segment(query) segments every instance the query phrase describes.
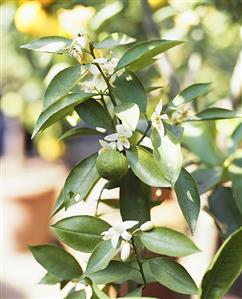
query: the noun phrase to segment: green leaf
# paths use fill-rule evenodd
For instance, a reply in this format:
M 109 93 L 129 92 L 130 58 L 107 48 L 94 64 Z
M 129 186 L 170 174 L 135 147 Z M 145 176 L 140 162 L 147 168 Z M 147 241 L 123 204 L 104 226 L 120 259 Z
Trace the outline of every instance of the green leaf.
M 142 295 L 142 287 L 138 288 L 137 288 L 127 294 L 126 297 L 133 297 L 131 298 L 139 296 L 141 297 Z
M 132 66 L 134 64 L 138 62 L 150 60 L 155 57 L 161 53 L 162 53 L 173 47 L 182 43 L 182 41 L 160 40 L 153 40 L 149 41 L 146 41 L 138 43 L 133 46 L 126 51 L 119 61 L 118 66 L 117 64 L 117 69 L 120 69 L 128 66 Z M 151 60 L 150 63 L 152 62 Z
M 237 111 L 228 110 L 223 108 L 212 107 L 200 112 L 193 116 L 189 117 L 188 118 L 186 121 L 199 121 L 216 120 L 225 119 L 238 118 L 242 118 L 242 113 L 241 113 Z
M 60 138 L 60 140 L 66 140 L 70 138 L 83 136 L 96 135 L 103 135 L 103 133 L 94 129 L 90 128 L 80 127 L 82 128 L 73 128 L 64 133 Z
M 95 47 L 101 49 L 111 49 L 121 45 L 124 45 L 129 44 L 135 42 L 136 39 L 128 36 L 125 34 L 118 32 L 108 35 L 104 40 L 103 40 L 96 45 Z
M 216 138 L 216 131 L 215 124 L 210 122 L 188 122 L 183 124 L 184 129 L 183 142 L 187 148 L 188 147 L 191 152 L 198 156 L 200 160 L 206 164 L 213 166 L 221 165 L 225 158 L 224 154 L 221 151 L 217 146 L 215 142 Z
M 169 134 L 172 138 L 178 142 L 181 142 L 183 137 L 184 128 L 181 126 L 176 125 L 172 125 L 165 123 L 164 124 L 165 130 L 169 132 Z
M 148 232 L 142 232 L 140 238 L 145 247 L 151 251 L 156 253 L 163 254 L 169 256 L 175 256 L 179 257 L 189 255 L 199 251 L 197 247 L 195 246 L 193 242 L 184 235 L 178 232 L 168 228 L 163 227 L 159 227 L 152 230 Z
M 118 253 L 118 249 L 113 248 L 110 240 L 108 240 L 100 243 L 96 246 L 89 259 L 87 265 L 86 271 L 86 275 L 89 276 L 89 274 L 95 272 L 105 269 L 114 256 Z
M 62 280 L 62 279 L 56 276 L 51 273 L 47 272 L 45 276 L 40 280 L 39 284 L 54 285 L 61 282 Z
M 113 84 L 114 86 L 113 91 L 115 95 L 119 98 L 122 103 L 136 103 L 139 107 L 140 111 L 144 112 L 146 111 L 147 103 L 147 98 L 145 90 L 141 82 L 137 76 L 132 72 L 128 70 L 124 70 L 126 71 L 121 75 L 116 77 L 116 79 Z
M 228 174 L 229 178 L 232 182 L 232 188 L 235 202 L 242 216 L 242 155 L 241 158 L 240 158 L 233 160 L 233 161 L 228 168 Z
M 163 257 L 159 257 L 150 260 L 149 263 L 152 273 L 157 281 L 163 285 L 176 292 L 183 294 L 197 294 L 197 287 L 195 283 L 185 268 L 175 261 L 168 258 Z
M 44 110 L 49 106 L 64 96 L 77 84 L 84 72 L 81 65 L 75 65 L 77 66 L 73 66 L 66 68 L 58 73 L 52 80 L 49 85 L 45 92 L 43 106 Z
M 231 142 L 229 146 L 229 153 L 233 153 L 237 148 L 239 148 L 240 145 L 242 141 L 242 123 L 240 123 L 233 132 L 231 138 Z
M 209 208 L 212 213 L 216 218 L 218 225 L 220 228 L 224 237 L 228 237 L 230 235 L 242 225 L 242 218 L 237 207 L 236 206 L 234 201 L 232 192 L 231 188 L 224 187 L 220 186 L 213 191 L 209 198 Z
M 190 86 L 185 89 L 180 93 L 171 101 L 169 102 L 167 106 L 166 111 L 169 112 L 176 110 L 186 104 L 198 97 L 203 95 L 207 93 L 209 89 L 211 83 L 197 83 L 199 84 L 194 84 Z
M 63 299 L 86 299 L 86 295 L 85 290 L 81 290 L 77 291 L 72 291 Z
M 122 122 L 123 123 L 127 124 L 132 130 L 133 131 L 135 131 L 136 128 L 139 120 L 140 112 L 138 105 L 134 103 L 123 103 L 125 104 L 121 104 L 115 107 L 114 111 L 116 115 Z
M 79 278 L 82 274 L 82 270 L 80 266 L 73 256 L 68 253 L 61 248 L 55 245 L 40 245 L 38 246 L 31 246 L 29 247 L 32 253 L 35 258 L 47 271 L 56 276 L 62 279 L 70 279 Z
M 76 203 L 73 197 L 71 199 L 70 194 L 80 194 L 80 200 L 85 200 L 89 194 L 93 187 L 100 178 L 96 168 L 96 163 L 97 153 L 95 153 L 85 159 L 81 161 L 76 165 L 74 167 L 69 174 L 65 182 L 64 186 L 64 190 L 62 196 L 64 200 L 64 205 L 66 209 L 72 205 Z
M 199 168 L 192 172 L 192 176 L 194 179 L 197 185 L 199 192 L 200 195 L 207 192 L 208 191 L 222 180 L 221 179 L 223 169 L 220 167 L 215 167 L 213 168 Z
M 119 261 L 111 261 L 107 267 L 103 270 L 88 274 L 88 277 L 97 284 L 107 284 L 113 282 L 119 283 L 127 281 L 129 278 L 129 273 L 131 272 L 131 268 L 124 263 Z
M 200 291 L 199 299 L 220 299 L 224 296 L 231 286 L 235 280 L 240 274 L 242 270 L 242 228 L 241 228 L 235 232 L 225 241 L 216 254 L 208 270 L 203 278 Z
M 194 232 L 196 225 L 200 209 L 200 198 L 197 186 L 195 181 L 192 176 L 186 169 L 182 168 L 178 179 L 175 185 L 175 190 L 178 202 L 184 216 L 189 226 L 192 233 Z
M 139 225 L 145 222 L 150 220 L 149 195 L 149 190 L 147 185 L 146 185 L 137 178 L 130 169 L 128 173 L 122 180 L 120 186 L 120 211 L 123 221 L 130 220 L 135 220 L 139 221 Z
M 167 132 L 165 136 L 160 136 L 159 132 L 155 129 L 153 129 L 151 135 L 151 139 L 153 146 L 153 153 L 154 159 L 157 163 L 162 173 L 165 178 L 171 185 L 173 188 L 181 170 L 183 159 L 180 143 Z
M 57 36 L 46 36 L 48 37 L 43 37 L 39 39 L 35 40 L 32 41 L 24 45 L 20 46 L 20 48 L 23 48 L 36 51 L 51 53 L 63 54 L 71 44 L 72 40 L 63 37 Z
M 101 233 L 109 229 L 110 225 L 102 219 L 96 217 L 90 216 L 76 216 L 65 218 L 59 221 L 52 226 L 57 236 L 65 243 L 71 247 L 77 250 L 84 252 L 92 252 L 95 247 L 101 242 L 103 241 L 102 238 Z
M 146 93 L 149 93 L 154 91 L 160 89 L 164 88 L 164 86 L 149 86 L 145 88 Z
M 93 99 L 86 100 L 88 101 L 82 103 L 75 108 L 75 109 L 77 113 L 80 117 L 83 120 L 87 123 L 96 127 L 99 127 L 111 130 L 113 130 L 113 123 L 111 118 L 109 114 L 100 103 L 99 103 Z
M 73 93 L 66 96 L 60 99 L 54 103 L 52 104 L 39 115 L 41 116 L 39 116 L 32 135 L 32 138 L 40 131 L 45 129 L 57 121 L 61 119 L 66 115 L 73 111 L 73 108 L 80 103 L 85 101 L 90 98 L 94 94 L 81 92 L 79 93 Z
M 143 148 L 138 146 L 134 146 L 136 147 L 131 147 L 131 149 L 130 150 L 126 150 L 126 156 L 128 160 L 130 166 L 133 171 L 137 177 L 145 183 L 150 186 L 157 187 L 170 187 L 170 183 L 164 178 L 164 175 L 155 161 L 151 153 Z

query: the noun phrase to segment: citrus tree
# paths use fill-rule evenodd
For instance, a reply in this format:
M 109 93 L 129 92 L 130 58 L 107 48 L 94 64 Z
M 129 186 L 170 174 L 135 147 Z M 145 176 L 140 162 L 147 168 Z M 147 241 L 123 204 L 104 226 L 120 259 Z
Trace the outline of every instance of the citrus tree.
M 71 40 L 60 36 L 52 36 L 40 38 L 21 47 L 30 50 L 73 56 L 78 63 L 59 72 L 52 80 L 46 90 L 43 101 L 43 109 L 38 119 L 32 137 L 75 110 L 86 127 L 77 127 L 63 133 L 62 140 L 78 136 L 95 135 L 99 136 L 100 150 L 81 161 L 71 170 L 56 203 L 54 214 L 79 202 L 85 200 L 98 181 L 102 178 L 107 179 L 97 202 L 95 215 L 83 215 L 64 218 L 51 226 L 60 240 L 77 251 L 91 254 L 84 271 L 76 259 L 62 248 L 52 244 L 29 247 L 35 258 L 48 272 L 41 282 L 59 284 L 62 289 L 67 284 L 74 285 L 66 298 L 86 298 L 91 288 L 92 298 L 108 298 L 105 289 L 99 285 L 114 284 L 117 289 L 125 282 L 134 281 L 128 297 L 140 298 L 146 285 L 151 282 L 158 282 L 176 292 L 184 294 L 199 294 L 199 298 L 222 298 L 242 270 L 242 243 L 241 219 L 242 205 L 239 166 L 241 162 L 239 146 L 241 138 L 241 124 L 237 127 L 231 138 L 230 146 L 225 156 L 217 151 L 215 141 L 211 138 L 208 126 L 201 126 L 201 130 L 208 130 L 198 138 L 196 135 L 189 135 L 189 125 L 194 122 L 198 128 L 202 122 L 241 117 L 241 112 L 215 107 L 209 107 L 201 112 L 189 108 L 192 101 L 208 94 L 211 83 L 197 83 L 187 87 L 166 103 L 160 100 L 149 118 L 147 114 L 147 95 L 158 87 L 144 86 L 136 73 L 153 63 L 158 55 L 174 47 L 179 47 L 182 41 L 161 39 L 136 42 L 133 38 L 121 33 L 113 33 L 100 42 L 93 43 L 84 33 Z M 217 253 L 199 288 L 185 269 L 174 258 L 190 255 L 200 250 L 186 235 L 165 227 L 154 227 L 150 217 L 152 187 L 174 189 L 181 210 L 192 233 L 194 232 L 200 209 L 200 195 L 213 188 L 211 214 L 219 225 L 224 221 L 228 230 L 223 232 L 227 238 Z M 110 199 L 109 204 L 119 205 L 122 222 L 108 223 L 99 217 L 98 208 L 104 189 L 111 189 L 119 187 L 119 199 L 114 203 Z M 185 143 L 187 149 L 199 157 L 197 170 L 192 174 L 184 167 L 182 149 Z M 117 47 L 126 48 L 121 57 L 114 57 L 111 51 Z M 225 206 L 224 211 L 231 214 L 223 218 L 216 208 L 221 203 Z M 231 227 L 229 221 L 234 218 L 232 213 L 237 214 L 236 223 Z M 221 184 L 227 181 L 232 181 L 232 189 Z

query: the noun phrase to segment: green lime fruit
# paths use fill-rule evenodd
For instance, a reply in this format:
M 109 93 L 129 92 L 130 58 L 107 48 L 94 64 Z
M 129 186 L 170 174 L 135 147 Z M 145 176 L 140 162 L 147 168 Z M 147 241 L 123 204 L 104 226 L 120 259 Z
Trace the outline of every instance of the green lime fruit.
M 118 180 L 124 176 L 128 171 L 128 163 L 126 157 L 121 153 L 117 151 L 107 150 L 109 151 L 104 151 L 100 153 L 96 161 L 96 167 L 98 172 L 100 176 L 108 180 L 114 180 L 112 181 Z

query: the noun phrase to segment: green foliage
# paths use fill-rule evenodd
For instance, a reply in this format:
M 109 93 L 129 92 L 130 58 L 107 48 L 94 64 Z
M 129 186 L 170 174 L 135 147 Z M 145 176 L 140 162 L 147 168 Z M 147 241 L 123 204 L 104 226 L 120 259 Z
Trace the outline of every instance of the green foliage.
M 194 232 L 200 209 L 200 195 L 211 190 L 208 213 L 215 219 L 218 228 L 227 239 L 217 254 L 211 266 L 204 277 L 200 291 L 200 298 L 213 299 L 221 298 L 241 271 L 241 216 L 242 204 L 241 193 L 241 159 L 239 147 L 241 140 L 241 123 L 234 130 L 227 148 L 222 152 L 216 143 L 217 133 L 214 121 L 241 117 L 241 112 L 217 107 L 205 107 L 198 99 L 207 94 L 211 83 L 198 83 L 189 86 L 168 102 L 162 101 L 151 111 L 147 93 L 158 90 L 160 86 L 145 88 L 135 71 L 141 70 L 156 61 L 158 55 L 182 43 L 181 41 L 159 40 L 142 41 L 129 47 L 136 40 L 122 33 L 113 33 L 100 42 L 92 42 L 84 34 L 71 40 L 60 37 L 45 37 L 26 44 L 22 48 L 38 51 L 69 55 L 76 59 L 79 64 L 65 68 L 53 78 L 46 90 L 43 102 L 43 109 L 36 123 L 33 136 L 75 111 L 85 127 L 77 126 L 64 132 L 60 139 L 64 140 L 74 137 L 101 135 L 104 140 L 100 140 L 101 149 L 78 163 L 71 170 L 55 205 L 54 214 L 81 201 L 85 201 L 100 177 L 109 180 L 102 188 L 97 201 L 95 216 L 85 215 L 65 218 L 55 223 L 52 227 L 57 237 L 67 245 L 78 251 L 91 253 L 84 273 L 76 260 L 68 253 L 61 248 L 53 245 L 45 245 L 30 247 L 35 259 L 48 271 L 41 282 L 47 284 L 60 284 L 61 289 L 67 284 L 79 282 L 92 288 L 92 298 L 107 299 L 105 287 L 102 291 L 98 285 L 114 283 L 116 287 L 126 281 L 133 281 L 134 285 L 126 298 L 142 298 L 142 289 L 148 282 L 159 282 L 174 291 L 184 294 L 196 294 L 197 288 L 189 273 L 174 260 L 166 257 L 180 257 L 189 255 L 200 251 L 188 237 L 167 227 L 155 227 L 150 219 L 150 209 L 153 205 L 151 195 L 151 188 L 157 187 L 174 189 L 181 210 L 192 233 Z M 123 222 L 110 224 L 98 217 L 98 206 L 100 202 L 105 203 L 111 208 L 119 209 Z M 111 7 L 113 16 L 122 11 L 122 5 L 112 3 L 97 14 L 106 23 L 105 10 Z M 103 189 L 120 188 L 119 198 L 102 198 Z M 75 285 L 65 299 L 86 298 L 85 290 L 78 291 Z M 114 55 L 122 53 L 124 47 L 128 47 L 119 60 L 106 50 L 113 49 Z M 156 254 L 156 258 L 144 259 L 140 253 L 145 250 L 149 256 Z M 94 18 L 92 26 L 97 29 L 103 24 Z M 185 166 L 191 164 L 196 169 L 191 175 Z M 225 182 L 233 183 L 231 188 L 221 186 Z M 84 81 L 86 74 L 89 81 Z M 101 58 L 99 49 L 103 50 Z M 150 82 L 144 81 L 148 87 Z M 193 108 L 188 111 L 188 105 Z

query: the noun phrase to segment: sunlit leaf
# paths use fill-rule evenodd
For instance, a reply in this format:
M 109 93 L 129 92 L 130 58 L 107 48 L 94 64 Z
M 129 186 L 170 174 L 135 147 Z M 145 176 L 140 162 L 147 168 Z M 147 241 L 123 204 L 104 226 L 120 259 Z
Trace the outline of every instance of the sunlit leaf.
M 238 118 L 242 118 L 242 113 L 238 112 L 239 111 L 234 111 L 222 108 L 212 107 L 200 112 L 193 116 L 188 117 L 187 120 L 188 121 L 199 121 L 216 120 L 225 119 Z
M 20 48 L 23 48 L 36 51 L 51 53 L 63 54 L 69 46 L 70 46 L 72 41 L 69 39 L 63 37 L 57 36 L 46 36 L 48 37 L 43 37 L 39 39 L 35 40 L 32 41 L 27 44 L 21 46 Z
M 127 124 L 131 129 L 133 131 L 135 131 L 136 128 L 139 120 L 140 112 L 138 105 L 134 103 L 123 103 L 125 104 L 121 104 L 115 107 L 114 111 L 117 116 L 122 122 L 123 123 Z
M 96 45 L 95 47 L 98 48 L 102 49 L 102 48 L 106 49 L 110 49 L 121 45 L 124 45 L 135 42 L 136 39 L 128 36 L 125 34 L 118 32 L 108 35 L 104 40 L 103 40 Z

